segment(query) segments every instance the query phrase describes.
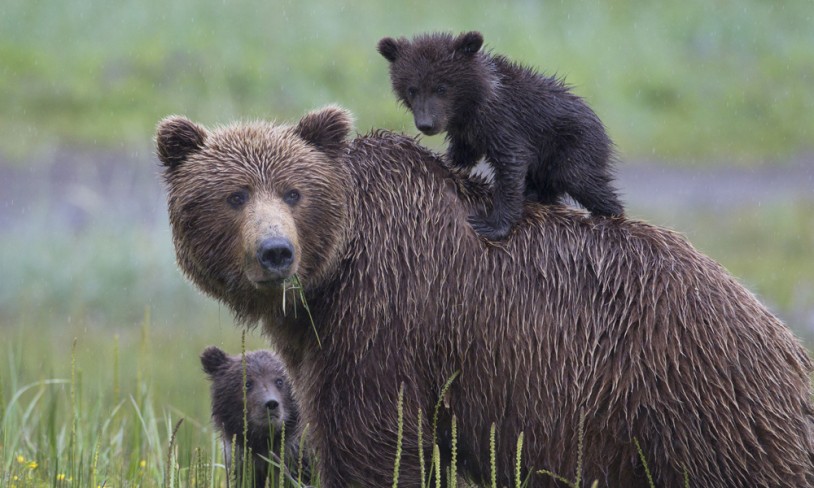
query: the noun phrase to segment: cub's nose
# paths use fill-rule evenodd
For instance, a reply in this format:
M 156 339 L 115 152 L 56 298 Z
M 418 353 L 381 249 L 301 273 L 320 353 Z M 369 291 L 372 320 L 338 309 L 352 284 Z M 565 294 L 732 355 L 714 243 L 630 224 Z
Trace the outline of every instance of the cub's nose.
M 270 400 L 266 402 L 266 408 L 269 410 L 273 411 L 277 409 L 279 405 L 279 403 L 275 400 Z
M 428 134 L 434 132 L 434 129 L 431 118 L 415 118 L 415 122 L 417 129 L 423 133 Z
M 269 271 L 283 275 L 287 272 L 293 263 L 294 259 L 294 248 L 290 241 L 284 238 L 280 238 L 274 237 L 262 241 L 257 251 L 257 258 L 263 268 Z

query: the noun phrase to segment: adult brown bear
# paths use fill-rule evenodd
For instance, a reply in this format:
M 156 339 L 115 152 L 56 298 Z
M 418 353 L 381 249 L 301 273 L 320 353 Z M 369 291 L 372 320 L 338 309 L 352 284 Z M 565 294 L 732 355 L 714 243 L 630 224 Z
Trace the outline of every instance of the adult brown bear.
M 811 399 L 811 360 L 789 330 L 715 262 L 701 255 L 678 234 L 632 220 L 595 218 L 562 207 L 525 204 L 524 217 L 501 247 L 488 246 L 477 237 L 465 219 L 491 199 L 487 189 L 447 170 L 436 155 L 403 136 L 380 131 L 345 143 L 351 124 L 349 114 L 333 106 L 304 116 L 294 127 L 260 122 L 234 125 L 210 131 L 178 116 L 163 120 L 157 130 L 158 153 L 163 164 L 174 243 L 181 268 L 201 289 L 230 306 L 242 323 L 260 322 L 286 363 L 318 458 L 321 487 L 390 485 L 397 442 L 397 397 L 404 383 L 404 439 L 399 486 L 419 486 L 418 431 L 424 429 L 423 451 L 430 453 L 428 417 L 446 380 L 459 371 L 446 396 L 440 419 L 440 444 L 447 445 L 446 426 L 457 415 L 459 472 L 479 484 L 489 478 L 489 426 L 496 423 L 498 485 L 512 485 L 516 440 L 524 432 L 522 467 L 532 486 L 552 486 L 557 482 L 536 472 L 543 468 L 568 476 L 577 470 L 580 415 L 584 416 L 583 480 L 599 480 L 602 486 L 643 486 L 646 479 L 632 439 L 640 442 L 657 486 L 680 486 L 686 473 L 693 486 L 814 486 L 814 410 Z M 301 281 L 314 323 L 304 311 L 283 310 L 284 281 L 296 274 Z

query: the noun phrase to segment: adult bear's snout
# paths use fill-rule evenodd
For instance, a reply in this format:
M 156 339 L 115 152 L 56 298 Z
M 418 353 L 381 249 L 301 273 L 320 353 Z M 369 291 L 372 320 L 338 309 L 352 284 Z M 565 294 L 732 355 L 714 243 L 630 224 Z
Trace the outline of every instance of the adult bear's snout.
M 291 242 L 287 239 L 278 237 L 264 239 L 260 244 L 257 251 L 257 258 L 259 262 L 264 269 L 281 277 L 287 277 L 288 272 L 294 262 L 294 248 Z

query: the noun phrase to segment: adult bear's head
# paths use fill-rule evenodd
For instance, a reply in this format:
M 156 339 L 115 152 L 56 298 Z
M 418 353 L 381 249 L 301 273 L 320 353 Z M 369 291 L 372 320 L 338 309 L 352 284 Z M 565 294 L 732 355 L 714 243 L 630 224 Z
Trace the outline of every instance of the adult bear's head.
M 335 270 L 348 227 L 348 173 L 340 159 L 353 124 L 350 114 L 339 107 L 331 106 L 307 114 L 294 126 L 276 125 L 265 122 L 239 123 L 209 131 L 183 117 L 171 116 L 160 122 L 156 134 L 157 152 L 163 166 L 163 176 L 167 187 L 169 214 L 178 263 L 185 274 L 205 292 L 227 303 L 241 320 L 252 322 L 281 306 L 284 282 L 296 276 L 305 288 L 317 287 Z

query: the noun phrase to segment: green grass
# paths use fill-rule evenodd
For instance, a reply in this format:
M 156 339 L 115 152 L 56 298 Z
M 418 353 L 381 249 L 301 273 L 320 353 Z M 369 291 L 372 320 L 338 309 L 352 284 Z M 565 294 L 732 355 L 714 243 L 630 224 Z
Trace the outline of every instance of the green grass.
M 196 355 L 207 345 L 214 343 L 232 352 L 240 350 L 239 333 L 215 323 L 199 324 L 161 328 L 147 315 L 140 326 L 127 329 L 96 328 L 80 324 L 65 325 L 59 328 L 48 325 L 30 325 L 18 331 L 3 345 L 0 392 L 2 396 L 0 416 L 0 486 L 46 486 L 57 480 L 59 486 L 163 486 L 167 472 L 170 437 L 179 420 L 184 419 L 175 436 L 172 465 L 182 467 L 176 474 L 183 486 L 191 486 L 190 479 L 215 476 L 214 481 L 226 479 L 222 463 L 219 443 L 209 421 L 209 386 Z M 246 347 L 257 348 L 265 346 L 263 340 L 253 335 Z M 15 476 L 31 484 L 9 483 Z M 206 471 L 195 470 L 196 463 L 207 465 Z
M 653 157 L 691 161 L 782 161 L 787 155 L 812 151 L 814 57 L 811 1 L 796 0 L 775 4 L 754 0 L 711 2 L 696 0 L 666 4 L 626 0 L 608 3 L 460 0 L 441 4 L 427 0 L 398 4 L 366 0 L 339 4 L 326 0 L 310 2 L 244 0 L 225 3 L 218 0 L 117 2 L 78 0 L 73 2 L 6 0 L 0 10 L 0 151 L 25 161 L 28 155 L 69 145 L 111 147 L 146 146 L 158 120 L 169 113 L 181 113 L 208 124 L 255 117 L 293 119 L 312 108 L 336 101 L 356 113 L 361 131 L 381 126 L 415 133 L 410 117 L 396 103 L 390 91 L 386 63 L 375 51 L 376 40 L 386 35 L 409 35 L 430 30 L 482 30 L 488 46 L 519 61 L 565 76 L 601 115 L 625 157 Z M 426 140 L 438 146 L 440 136 Z

